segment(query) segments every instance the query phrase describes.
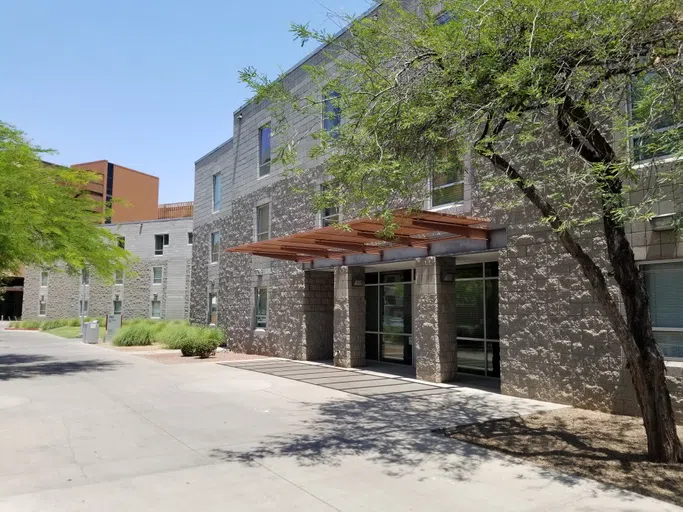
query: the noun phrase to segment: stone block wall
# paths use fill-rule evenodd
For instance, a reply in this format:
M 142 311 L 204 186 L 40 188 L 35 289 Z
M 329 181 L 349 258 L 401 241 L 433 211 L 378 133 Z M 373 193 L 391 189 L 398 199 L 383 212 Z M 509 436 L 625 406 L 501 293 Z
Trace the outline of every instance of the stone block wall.
M 305 360 L 326 360 L 333 359 L 333 331 L 335 298 L 334 291 L 334 272 L 310 271 L 305 273 L 305 290 L 304 301 L 305 331 L 303 339 L 306 339 L 305 354 Z
M 365 342 L 366 309 L 365 286 L 354 286 L 354 281 L 358 280 L 364 283 L 365 279 L 365 270 L 361 267 L 354 267 L 342 266 L 336 268 L 334 274 L 334 331 L 333 335 L 334 351 L 334 366 L 348 367 L 355 367 L 364 366 L 366 353 Z

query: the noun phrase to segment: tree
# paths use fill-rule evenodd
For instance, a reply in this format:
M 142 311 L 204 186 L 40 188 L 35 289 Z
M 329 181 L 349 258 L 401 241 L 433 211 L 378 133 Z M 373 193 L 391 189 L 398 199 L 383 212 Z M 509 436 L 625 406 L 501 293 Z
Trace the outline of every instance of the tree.
M 256 92 L 256 101 L 269 100 L 278 136 L 284 141 L 276 157 L 292 172 L 302 172 L 300 142 L 311 136 L 315 142 L 307 157 L 326 157 L 326 171 L 332 182 L 314 201 L 318 208 L 334 203 L 358 208 L 358 213 L 384 217 L 391 228 L 391 208 L 420 205 L 427 179 L 450 172 L 464 156 L 474 160 L 477 184 L 490 198 L 501 197 L 513 208 L 511 193 L 532 205 L 580 267 L 623 349 L 644 421 L 651 461 L 680 462 L 683 458 L 666 381 L 666 366 L 653 334 L 646 289 L 625 230 L 631 221 L 651 219 L 654 205 L 664 198 L 680 203 L 683 105 L 683 11 L 678 0 L 414 0 L 409 10 L 405 1 L 388 0 L 364 18 L 341 18 L 348 28 L 340 37 L 294 24 L 291 31 L 303 42 L 312 40 L 325 45 L 326 63 L 306 67 L 317 89 L 309 96 L 296 95 L 284 74 L 274 81 L 248 67 L 240 76 Z M 335 90 L 334 104 L 343 111 L 344 123 L 334 132 L 298 133 L 290 118 L 319 111 L 324 90 Z M 579 233 L 600 224 L 607 246 L 607 264 L 602 264 L 581 246 Z M 637 191 L 643 198 L 632 203 L 629 197 Z M 671 155 L 678 158 L 650 159 L 658 155 Z
M 119 246 L 116 236 L 101 226 L 108 212 L 99 202 L 95 201 L 87 190 L 87 185 L 100 179 L 99 174 L 48 164 L 42 160 L 41 156 L 53 153 L 32 144 L 21 131 L 0 121 L 0 276 L 15 272 L 23 265 L 50 267 L 65 266 L 68 272 L 75 273 L 87 268 L 106 280 L 112 280 L 115 270 L 123 270 L 130 263 L 132 255 Z

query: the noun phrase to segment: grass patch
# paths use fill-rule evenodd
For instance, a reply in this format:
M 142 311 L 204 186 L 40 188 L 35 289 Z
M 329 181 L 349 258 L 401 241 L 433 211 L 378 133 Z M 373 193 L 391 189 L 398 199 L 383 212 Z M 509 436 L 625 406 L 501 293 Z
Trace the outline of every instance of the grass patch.
M 113 345 L 118 346 L 146 346 L 151 345 L 154 343 L 157 327 L 146 323 L 134 323 L 122 327 L 117 331 L 112 341 Z
M 58 327 L 45 332 L 64 338 L 71 339 L 80 338 L 80 326 L 72 326 L 68 325 L 66 326 Z M 99 338 L 102 339 L 104 338 L 105 330 L 103 326 L 100 326 L 99 331 Z
M 553 411 L 459 427 L 449 430 L 448 435 L 453 438 L 504 453 L 551 469 L 592 479 L 624 489 L 683 506 L 683 464 L 666 464 L 652 463 L 647 460 L 647 443 L 642 419 L 571 408 Z M 683 427 L 678 427 L 679 437 L 683 436 Z

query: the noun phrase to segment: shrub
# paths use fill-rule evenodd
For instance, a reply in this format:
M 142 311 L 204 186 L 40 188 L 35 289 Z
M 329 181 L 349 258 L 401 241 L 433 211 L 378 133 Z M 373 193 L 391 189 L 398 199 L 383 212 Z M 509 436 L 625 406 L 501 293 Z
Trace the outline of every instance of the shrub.
M 183 342 L 180 347 L 181 353 L 183 357 L 195 356 L 195 341 L 190 339 L 188 339 Z
M 117 346 L 142 346 L 151 345 L 154 341 L 155 333 L 152 326 L 141 323 L 135 323 L 124 326 L 119 329 L 113 338 L 112 343 Z
M 42 322 L 40 327 L 41 331 L 45 331 L 61 327 L 68 325 L 69 319 L 55 319 L 53 320 L 46 320 Z
M 205 339 L 201 339 L 195 340 L 194 345 L 194 355 L 198 356 L 201 358 L 207 358 L 214 354 L 219 344 L 219 342 L 213 339 L 203 338 Z
M 163 343 L 168 349 L 180 349 L 185 342 L 193 338 L 193 328 L 187 325 L 179 324 L 169 323 L 156 333 L 155 340 L 156 342 Z
M 21 321 L 19 327 L 23 329 L 39 329 L 41 326 L 42 321 L 31 320 L 27 320 L 25 321 Z
M 76 327 L 80 326 L 80 318 L 70 318 L 72 319 L 67 319 L 67 323 L 66 325 L 70 327 Z
M 9 322 L 9 327 L 12 328 L 19 328 L 19 327 L 21 323 L 20 321 L 13 321 Z

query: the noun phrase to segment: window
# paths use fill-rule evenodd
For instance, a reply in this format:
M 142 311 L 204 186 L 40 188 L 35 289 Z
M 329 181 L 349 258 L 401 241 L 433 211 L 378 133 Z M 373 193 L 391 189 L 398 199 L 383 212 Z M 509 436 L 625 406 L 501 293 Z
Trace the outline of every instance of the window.
M 443 25 L 447 23 L 452 19 L 453 19 L 453 13 L 450 11 L 443 11 L 437 16 L 435 20 L 437 25 Z
M 117 237 L 118 241 L 118 246 L 123 249 L 125 249 L 125 237 L 123 236 L 119 236 Z
M 456 163 L 447 162 L 445 167 L 433 173 L 432 184 L 432 207 L 448 204 L 462 202 L 464 198 L 464 165 L 459 161 Z
M 683 358 L 683 261 L 671 263 L 661 263 L 642 265 L 643 273 L 649 297 L 649 304 L 655 338 L 666 358 Z
M 256 288 L 255 295 L 255 327 L 265 329 L 267 326 L 267 288 Z
M 217 321 L 217 295 L 214 293 L 209 293 L 209 300 L 208 323 L 211 325 L 216 325 Z
M 122 285 L 124 281 L 124 272 L 120 270 L 116 270 L 118 271 L 115 271 L 115 284 L 120 285 Z
M 256 212 L 256 237 L 258 241 L 266 240 L 270 238 L 270 203 L 257 207 Z
M 122 308 L 122 301 L 118 300 L 114 300 L 116 301 L 113 301 L 113 313 L 116 314 L 121 314 Z
M 329 91 L 325 93 L 323 103 L 323 129 L 329 133 L 331 133 L 333 137 L 338 137 L 339 133 L 338 127 L 341 122 L 341 109 L 339 102 L 340 94 L 335 91 Z
M 499 295 L 498 288 L 498 262 L 487 262 L 455 266 L 455 294 L 456 316 L 458 371 L 500 378 L 500 358 L 498 308 Z
M 160 284 L 162 283 L 163 273 L 163 267 L 159 267 L 157 266 L 152 268 L 153 272 L 153 284 Z
M 220 245 L 220 232 L 212 232 L 211 235 L 211 244 L 210 263 L 216 263 L 219 261 Z
M 187 233 L 188 241 L 188 245 L 192 245 L 193 243 L 193 232 L 189 232 Z
M 89 285 L 90 283 L 90 276 L 89 271 L 87 268 L 82 270 L 82 284 Z
M 213 192 L 213 212 L 217 212 L 220 210 L 221 202 L 221 174 L 213 174 L 213 183 L 212 188 Z
M 338 223 L 340 219 L 339 211 L 339 207 L 334 206 L 324 208 L 321 212 L 321 223 L 323 227 L 326 227 Z M 323 193 L 327 190 L 328 186 L 324 184 L 321 187 L 321 192 Z
M 41 296 L 41 300 L 39 302 L 39 316 L 46 316 L 46 301 Z
M 163 255 L 164 247 L 169 245 L 169 234 L 156 234 L 155 237 L 155 255 Z
M 88 314 L 88 300 L 84 300 L 86 301 L 84 303 L 81 299 L 79 302 L 79 314 L 82 316 L 87 316 Z
M 161 316 L 161 302 L 157 300 L 152 300 L 151 305 L 151 318 L 160 318 Z
M 268 175 L 270 173 L 271 155 L 271 129 L 270 125 L 265 125 L 259 129 L 259 167 L 258 176 L 261 177 Z
M 656 102 L 648 103 L 648 97 L 652 91 L 661 85 L 655 73 L 649 73 L 642 77 L 634 77 L 631 87 L 630 104 L 630 114 L 632 123 L 649 123 L 648 129 L 650 133 L 632 138 L 633 159 L 637 161 L 666 156 L 675 153 L 683 137 L 683 124 L 680 119 L 676 120 L 672 113 L 676 111 L 676 107 L 669 96 L 665 94 L 657 94 Z
M 48 271 L 43 271 L 41 272 L 40 281 L 40 286 L 44 287 L 47 286 L 48 286 Z

